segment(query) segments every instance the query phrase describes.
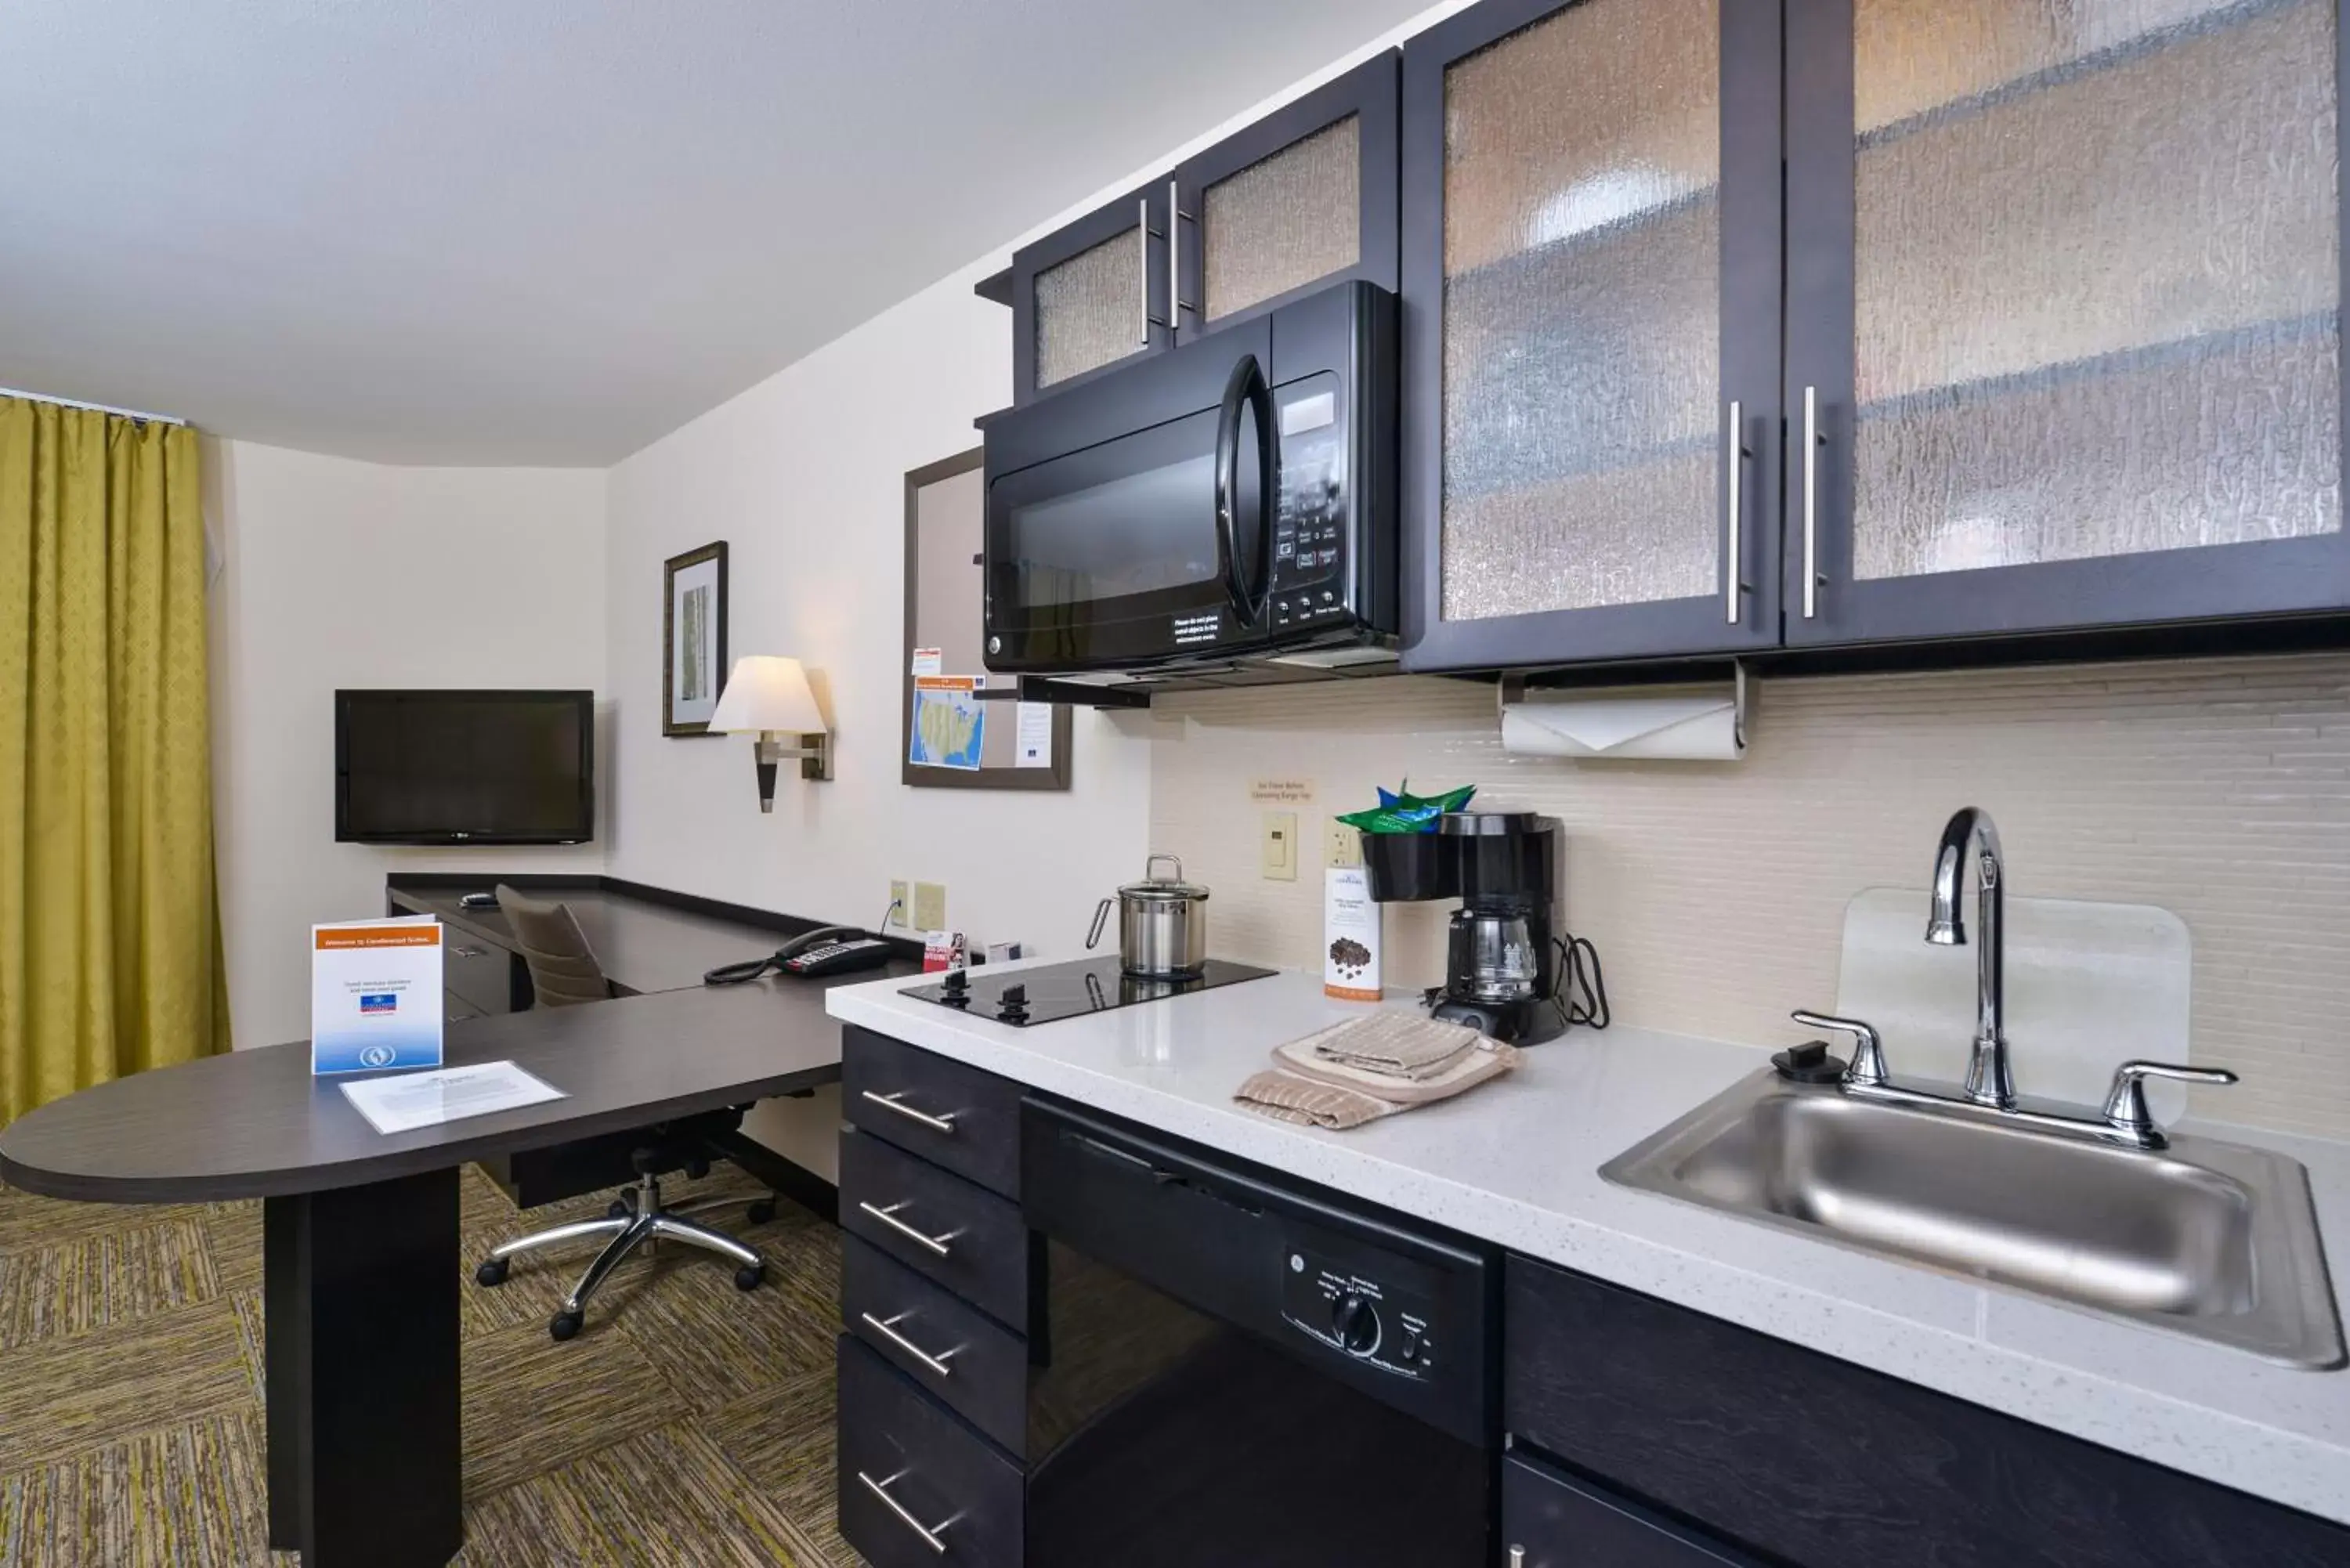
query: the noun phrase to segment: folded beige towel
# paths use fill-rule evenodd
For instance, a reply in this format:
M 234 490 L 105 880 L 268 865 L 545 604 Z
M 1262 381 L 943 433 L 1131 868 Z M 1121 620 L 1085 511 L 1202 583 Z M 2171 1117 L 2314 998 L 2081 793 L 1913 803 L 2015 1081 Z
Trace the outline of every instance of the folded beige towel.
M 1388 1010 L 1344 1023 L 1292 1044 L 1320 1058 L 1400 1079 L 1432 1078 L 1444 1073 L 1465 1053 L 1472 1050 L 1486 1038 L 1471 1028 L 1394 1010 Z
M 1430 1077 L 1401 1078 L 1325 1057 L 1316 1046 L 1337 1031 L 1327 1031 L 1277 1047 L 1273 1067 L 1252 1075 L 1235 1093 L 1235 1100 L 1249 1109 L 1277 1119 L 1341 1130 L 1460 1094 L 1515 1066 L 1518 1048 L 1457 1026 L 1402 1016 L 1404 1022 L 1469 1037 Z

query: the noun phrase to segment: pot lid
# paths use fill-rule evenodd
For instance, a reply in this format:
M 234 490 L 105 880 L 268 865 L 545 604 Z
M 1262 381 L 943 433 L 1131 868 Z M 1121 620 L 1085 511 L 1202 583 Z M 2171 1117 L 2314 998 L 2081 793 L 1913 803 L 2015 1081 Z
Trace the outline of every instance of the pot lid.
M 1119 886 L 1118 892 L 1120 898 L 1154 902 L 1198 901 L 1206 899 L 1211 892 L 1205 886 L 1183 880 L 1180 858 L 1167 855 L 1153 855 L 1147 861 L 1145 880 Z M 1155 875 L 1155 868 L 1161 863 L 1171 864 L 1176 870 L 1173 877 L 1162 877 Z

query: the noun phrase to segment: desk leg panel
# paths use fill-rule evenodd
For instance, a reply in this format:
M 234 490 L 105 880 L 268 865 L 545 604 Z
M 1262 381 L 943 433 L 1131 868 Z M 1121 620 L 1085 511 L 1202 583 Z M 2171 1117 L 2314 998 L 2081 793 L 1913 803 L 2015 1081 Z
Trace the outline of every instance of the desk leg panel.
M 353 1188 L 271 1200 L 265 1212 L 268 1471 L 272 1545 L 299 1550 L 305 1568 L 436 1568 L 455 1554 L 463 1541 L 458 1292 L 458 1172 L 447 1169 Z

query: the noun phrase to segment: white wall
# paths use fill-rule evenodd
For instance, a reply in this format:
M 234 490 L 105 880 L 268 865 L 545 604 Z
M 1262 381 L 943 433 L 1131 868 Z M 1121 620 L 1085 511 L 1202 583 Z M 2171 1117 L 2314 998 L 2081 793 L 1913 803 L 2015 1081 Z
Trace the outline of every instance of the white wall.
M 222 905 L 235 1043 L 249 1047 L 308 1035 L 307 926 L 321 920 L 380 916 L 386 871 L 464 868 L 599 869 L 603 846 L 427 851 L 333 843 L 332 692 L 341 687 L 439 686 L 602 689 L 604 670 L 603 472 L 591 470 L 443 469 L 382 466 L 223 439 L 206 451 L 211 522 L 224 566 L 213 587 L 213 786 Z

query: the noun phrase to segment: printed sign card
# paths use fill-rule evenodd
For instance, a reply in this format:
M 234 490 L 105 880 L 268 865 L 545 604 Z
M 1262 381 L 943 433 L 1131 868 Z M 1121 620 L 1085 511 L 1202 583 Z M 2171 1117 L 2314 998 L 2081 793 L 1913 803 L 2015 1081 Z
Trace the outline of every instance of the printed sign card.
M 316 1075 L 436 1066 L 442 1064 L 442 929 L 437 920 L 423 917 L 402 917 L 313 926 L 312 1070 Z

